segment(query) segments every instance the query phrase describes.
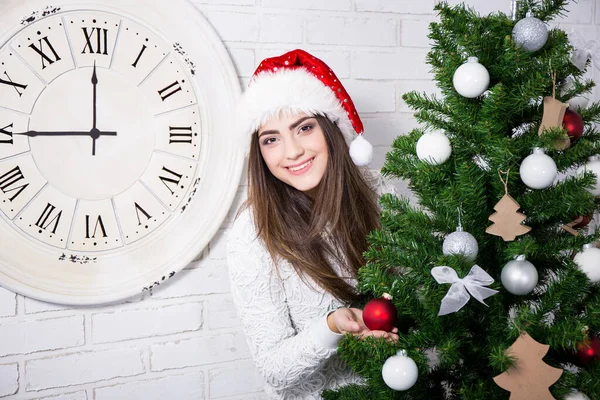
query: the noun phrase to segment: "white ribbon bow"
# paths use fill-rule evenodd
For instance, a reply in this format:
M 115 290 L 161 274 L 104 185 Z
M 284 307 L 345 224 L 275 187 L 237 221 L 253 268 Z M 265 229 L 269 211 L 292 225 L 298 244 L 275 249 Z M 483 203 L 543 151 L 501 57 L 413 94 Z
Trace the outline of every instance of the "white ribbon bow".
M 576 67 L 582 71 L 585 69 L 585 65 L 588 59 L 592 60 L 595 67 L 600 69 L 600 49 L 597 45 L 595 40 L 586 41 L 578 31 L 571 29 L 568 34 L 569 42 L 573 45 L 574 49 L 571 55 L 571 61 Z
M 466 277 L 461 279 L 453 268 L 446 266 L 435 267 L 430 271 L 436 281 L 441 284 L 448 283 L 452 284 L 446 295 L 442 300 L 440 310 L 438 315 L 446 315 L 460 310 L 469 300 L 471 296 L 486 306 L 483 300 L 499 292 L 485 287 L 493 283 L 494 279 L 478 265 L 474 265 Z

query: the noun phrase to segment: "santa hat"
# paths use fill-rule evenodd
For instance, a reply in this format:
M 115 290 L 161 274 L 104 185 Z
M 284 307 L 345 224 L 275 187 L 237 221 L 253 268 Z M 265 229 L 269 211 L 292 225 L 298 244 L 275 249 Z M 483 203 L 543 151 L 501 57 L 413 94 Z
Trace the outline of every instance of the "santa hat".
M 310 116 L 319 114 L 327 117 L 337 125 L 350 145 L 350 155 L 356 165 L 366 165 L 371 162 L 373 150 L 372 146 L 363 136 L 363 126 L 355 107 L 347 92 L 333 72 L 323 61 L 302 50 L 297 49 L 276 57 L 268 58 L 262 61 L 255 72 L 241 101 L 238 116 L 242 131 L 248 139 L 265 123 L 272 118 L 277 118 L 283 113 L 293 114 L 302 112 Z

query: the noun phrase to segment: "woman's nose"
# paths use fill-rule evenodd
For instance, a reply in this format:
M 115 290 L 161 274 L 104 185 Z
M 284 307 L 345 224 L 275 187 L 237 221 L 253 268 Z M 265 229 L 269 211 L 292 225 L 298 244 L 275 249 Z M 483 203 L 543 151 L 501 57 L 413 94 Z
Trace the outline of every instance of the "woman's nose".
M 298 141 L 293 138 L 291 139 L 286 141 L 286 157 L 289 159 L 296 159 L 301 156 L 304 152 L 303 148 L 302 147 Z

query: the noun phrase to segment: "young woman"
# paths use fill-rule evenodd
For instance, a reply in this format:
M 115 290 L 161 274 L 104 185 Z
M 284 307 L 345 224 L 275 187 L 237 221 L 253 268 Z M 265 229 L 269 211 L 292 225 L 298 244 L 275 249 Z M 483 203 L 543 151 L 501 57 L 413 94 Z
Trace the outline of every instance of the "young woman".
M 361 310 L 348 306 L 358 298 L 355 288 L 358 268 L 364 264 L 363 253 L 367 248 L 366 235 L 379 225 L 378 195 L 392 190 L 380 178 L 355 165 L 369 163 L 372 148 L 362 136 L 362 124 L 349 96 L 331 69 L 319 59 L 300 49 L 280 56 L 264 60 L 257 69 L 241 103 L 239 117 L 245 134 L 250 140 L 248 160 L 248 199 L 239 212 L 228 238 L 227 249 L 233 296 L 255 361 L 266 382 L 265 390 L 273 399 L 319 399 L 322 391 L 361 381 L 336 355 L 337 344 L 345 333 L 397 340 L 397 332 L 370 331 L 364 324 Z M 354 139 L 349 149 L 346 141 Z

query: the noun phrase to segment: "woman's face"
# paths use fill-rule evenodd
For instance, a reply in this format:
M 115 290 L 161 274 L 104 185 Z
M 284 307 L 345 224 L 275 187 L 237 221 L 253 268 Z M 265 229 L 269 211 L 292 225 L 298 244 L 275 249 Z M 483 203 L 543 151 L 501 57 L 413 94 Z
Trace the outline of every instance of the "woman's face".
M 289 116 L 283 115 L 277 119 L 272 119 L 258 129 L 258 139 L 262 156 L 269 170 L 276 178 L 300 191 L 308 192 L 316 188 L 324 175 L 328 160 L 328 151 L 325 137 L 316 119 L 302 113 Z

